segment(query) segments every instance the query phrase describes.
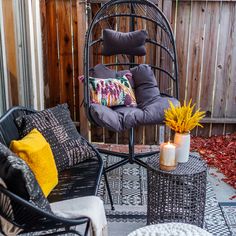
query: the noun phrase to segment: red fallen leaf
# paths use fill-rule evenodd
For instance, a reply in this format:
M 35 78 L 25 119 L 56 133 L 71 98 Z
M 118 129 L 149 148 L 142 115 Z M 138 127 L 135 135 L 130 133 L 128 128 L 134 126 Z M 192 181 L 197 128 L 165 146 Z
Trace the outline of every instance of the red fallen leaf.
M 205 151 L 204 150 L 200 150 L 199 153 L 203 155 L 205 154 Z
M 236 142 L 231 142 L 226 146 L 229 147 L 233 145 L 236 145 Z
M 217 138 L 216 141 L 218 143 L 222 142 L 223 141 L 219 138 Z
M 232 200 L 236 198 L 236 195 L 233 196 L 228 199 Z

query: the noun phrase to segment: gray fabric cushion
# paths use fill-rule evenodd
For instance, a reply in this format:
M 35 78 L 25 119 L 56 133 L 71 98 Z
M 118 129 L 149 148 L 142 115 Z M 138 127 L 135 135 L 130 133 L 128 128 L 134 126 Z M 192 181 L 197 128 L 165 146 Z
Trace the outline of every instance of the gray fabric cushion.
M 159 98 L 160 93 L 154 73 L 150 66 L 143 64 L 140 65 L 136 67 L 132 68 L 131 67 L 131 71 L 134 83 L 135 94 L 138 107 L 143 108 L 148 104 L 149 104 L 153 101 L 154 101 Z
M 91 114 L 95 121 L 99 126 L 108 128 L 108 129 L 116 132 L 120 132 L 127 129 L 141 125 L 155 124 L 162 123 L 164 118 L 164 110 L 168 108 L 169 104 L 168 100 L 172 101 L 174 105 L 178 105 L 178 100 L 174 99 L 176 98 L 165 97 L 158 95 L 150 104 L 146 104 L 143 108 L 121 107 L 116 107 L 112 109 L 101 105 L 93 104 L 91 106 Z
M 25 162 L 13 153 L 7 147 L 0 143 L 0 178 L 2 178 L 6 185 L 8 190 L 14 193 L 24 199 L 30 202 L 41 209 L 51 212 L 51 209 L 48 201 L 43 194 L 41 189 L 34 175 L 31 170 Z
M 130 73 L 130 70 L 128 70 L 116 71 L 109 68 L 102 64 L 100 64 L 96 65 L 94 68 L 93 67 L 90 71 L 92 77 L 101 78 L 105 79 L 112 78 L 121 77 L 127 73 Z
M 96 154 L 92 148 L 88 144 L 86 140 L 81 137 L 71 119 L 69 110 L 67 104 L 63 104 L 52 108 L 18 118 L 16 121 L 17 124 L 22 137 L 28 134 L 31 130 L 35 128 L 39 130 L 45 138 L 50 145 L 57 165 L 58 171 L 61 171 L 67 168 L 75 165 L 84 160 L 94 157 Z
M 119 71 L 113 70 L 109 68 L 102 64 L 98 64 L 93 68 L 90 69 L 90 76 L 96 78 L 104 78 L 102 79 L 116 78 L 121 77 L 127 74 L 127 73 L 131 73 L 130 70 L 123 70 Z M 134 85 L 134 82 L 132 78 L 132 73 L 131 76 L 126 76 L 128 79 L 133 89 Z
M 121 54 L 140 56 L 142 56 L 146 55 L 146 51 L 145 44 L 147 37 L 147 31 L 145 30 L 140 30 L 126 33 L 114 31 L 109 29 L 105 29 L 104 31 L 103 29 L 103 45 L 102 54 L 106 56 Z
M 101 105 L 97 104 L 91 104 L 90 111 L 91 116 L 92 114 L 93 119 L 99 126 L 108 128 L 110 130 L 115 131 L 119 131 L 123 130 L 123 125 L 122 116 L 121 116 L 116 112 L 112 109 L 106 106 Z

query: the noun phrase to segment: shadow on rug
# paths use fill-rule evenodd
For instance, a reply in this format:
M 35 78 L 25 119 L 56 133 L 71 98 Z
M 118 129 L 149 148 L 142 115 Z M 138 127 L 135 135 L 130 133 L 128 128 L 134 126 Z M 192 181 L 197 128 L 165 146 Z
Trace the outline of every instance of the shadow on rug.
M 103 181 L 100 187 L 99 194 L 104 201 L 109 224 L 109 235 L 114 236 L 125 236 L 136 229 L 146 225 L 147 209 L 147 174 L 145 168 L 135 165 L 128 164 L 108 173 L 108 178 L 113 198 L 115 209 L 115 211 L 111 211 L 108 196 Z M 209 232 L 217 236 L 227 236 L 232 235 L 216 198 L 210 183 L 207 183 L 207 197 L 205 213 L 205 219 L 204 228 Z M 120 160 L 118 157 L 110 156 L 106 157 L 104 156 L 105 165 L 110 165 Z

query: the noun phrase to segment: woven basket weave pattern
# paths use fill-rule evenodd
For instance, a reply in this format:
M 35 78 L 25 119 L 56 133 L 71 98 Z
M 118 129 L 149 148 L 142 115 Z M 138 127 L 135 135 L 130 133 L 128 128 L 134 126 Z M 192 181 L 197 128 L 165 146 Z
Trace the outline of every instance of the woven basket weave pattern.
M 147 223 L 152 224 L 168 222 L 177 222 L 188 223 L 203 227 L 206 192 L 206 183 L 207 169 L 205 163 L 196 156 L 190 154 L 190 158 L 188 162 L 184 164 L 179 164 L 176 170 L 169 172 L 163 171 L 159 169 L 159 157 L 155 160 L 148 160 L 149 167 L 148 170 L 148 208 Z

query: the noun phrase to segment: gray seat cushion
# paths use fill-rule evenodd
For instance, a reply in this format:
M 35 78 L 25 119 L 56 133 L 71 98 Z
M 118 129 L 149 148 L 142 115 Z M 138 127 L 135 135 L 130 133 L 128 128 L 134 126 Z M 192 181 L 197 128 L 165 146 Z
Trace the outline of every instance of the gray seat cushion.
M 127 129 L 141 125 L 145 125 L 156 124 L 162 123 L 164 119 L 164 110 L 169 107 L 169 99 L 175 105 L 179 104 L 178 100 L 174 98 L 161 95 L 157 84 L 155 76 L 150 66 L 143 64 L 138 66 L 131 69 L 132 77 L 133 77 L 135 94 L 138 107 L 125 107 L 123 106 L 111 108 L 105 106 L 94 104 L 91 105 L 90 113 L 94 120 L 99 126 L 104 127 L 108 129 L 113 131 L 120 132 Z
M 156 99 L 151 102 L 153 103 L 148 104 L 142 108 L 136 107 L 138 108 L 130 107 L 116 107 L 112 109 L 108 107 L 101 105 L 96 104 L 92 104 L 90 109 L 91 115 L 96 123 L 100 126 L 116 132 L 120 132 L 127 129 L 141 125 L 155 124 L 162 123 L 164 118 L 164 110 L 168 108 L 169 106 L 168 100 L 172 101 L 174 105 L 178 105 L 179 101 L 174 98 L 166 97 L 159 95 Z

